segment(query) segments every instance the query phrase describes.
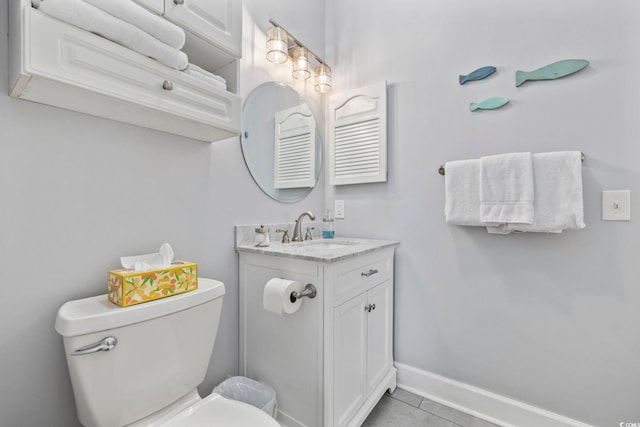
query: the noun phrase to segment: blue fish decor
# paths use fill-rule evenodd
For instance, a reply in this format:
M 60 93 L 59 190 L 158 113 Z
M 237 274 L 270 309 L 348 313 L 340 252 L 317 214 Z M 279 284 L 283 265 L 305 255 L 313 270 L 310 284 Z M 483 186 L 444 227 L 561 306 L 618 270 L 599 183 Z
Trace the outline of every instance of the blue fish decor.
M 589 61 L 581 59 L 576 60 L 562 60 L 529 72 L 521 71 L 516 71 L 516 88 L 525 82 L 531 80 L 549 80 L 561 78 L 576 73 L 589 65 Z
M 492 97 L 478 103 L 470 103 L 469 107 L 470 111 L 483 110 L 488 110 L 497 109 L 509 103 L 509 99 L 501 97 Z
M 487 77 L 492 74 L 496 71 L 496 67 L 492 66 L 485 66 L 474 71 L 467 75 L 459 75 L 459 84 L 462 85 L 470 81 L 474 81 L 481 80 Z

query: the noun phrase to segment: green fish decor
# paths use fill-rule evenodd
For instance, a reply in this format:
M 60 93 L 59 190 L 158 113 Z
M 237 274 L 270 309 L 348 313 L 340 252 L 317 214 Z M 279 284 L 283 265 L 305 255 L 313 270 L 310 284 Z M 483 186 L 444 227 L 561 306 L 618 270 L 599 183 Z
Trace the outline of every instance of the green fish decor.
M 527 72 L 518 70 L 515 75 L 516 81 L 516 87 L 520 86 L 525 82 L 531 80 L 549 80 L 561 78 L 576 73 L 589 65 L 589 61 L 581 59 L 576 60 L 563 60 L 553 63 L 532 71 Z
M 471 112 L 478 110 L 491 110 L 500 108 L 509 103 L 509 99 L 501 97 L 492 97 L 478 103 L 470 103 L 469 108 Z

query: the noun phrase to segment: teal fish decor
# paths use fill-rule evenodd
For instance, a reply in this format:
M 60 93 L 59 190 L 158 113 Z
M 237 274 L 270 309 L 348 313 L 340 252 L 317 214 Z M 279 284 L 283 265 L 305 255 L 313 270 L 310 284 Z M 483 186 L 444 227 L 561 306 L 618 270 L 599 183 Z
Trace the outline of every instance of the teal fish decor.
M 492 97 L 478 103 L 470 103 L 469 107 L 470 111 L 483 110 L 489 110 L 496 109 L 502 107 L 508 103 L 510 99 L 501 97 Z
M 492 74 L 496 71 L 496 67 L 492 66 L 486 66 L 478 69 L 474 71 L 467 75 L 459 75 L 459 84 L 462 85 L 470 81 L 474 81 L 481 80 L 487 77 Z
M 589 61 L 581 59 L 576 60 L 562 60 L 545 66 L 530 72 L 520 71 L 516 71 L 516 87 L 520 86 L 525 82 L 529 80 L 547 80 L 556 79 L 576 73 L 589 65 Z

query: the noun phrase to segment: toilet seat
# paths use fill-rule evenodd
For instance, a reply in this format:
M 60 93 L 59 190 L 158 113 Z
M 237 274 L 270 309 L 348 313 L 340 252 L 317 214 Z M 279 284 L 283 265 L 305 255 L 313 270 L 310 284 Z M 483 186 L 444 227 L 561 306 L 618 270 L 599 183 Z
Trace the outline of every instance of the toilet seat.
M 274 419 L 259 409 L 246 403 L 228 399 L 216 393 L 212 394 L 201 400 L 179 413 L 174 417 L 162 424 L 162 427 L 226 427 L 230 426 L 237 427 L 280 427 L 280 424 Z

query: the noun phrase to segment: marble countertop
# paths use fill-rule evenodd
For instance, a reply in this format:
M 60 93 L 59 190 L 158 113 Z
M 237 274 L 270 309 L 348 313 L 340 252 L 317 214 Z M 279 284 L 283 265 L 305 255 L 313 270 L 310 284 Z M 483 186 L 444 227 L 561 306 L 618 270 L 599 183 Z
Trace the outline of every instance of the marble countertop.
M 299 259 L 319 262 L 330 263 L 339 261 L 364 254 L 399 245 L 397 241 L 378 240 L 346 237 L 331 239 L 317 239 L 309 241 L 288 243 L 272 242 L 269 247 L 257 247 L 252 243 L 243 242 L 236 245 L 236 250 L 240 252 L 246 252 Z

